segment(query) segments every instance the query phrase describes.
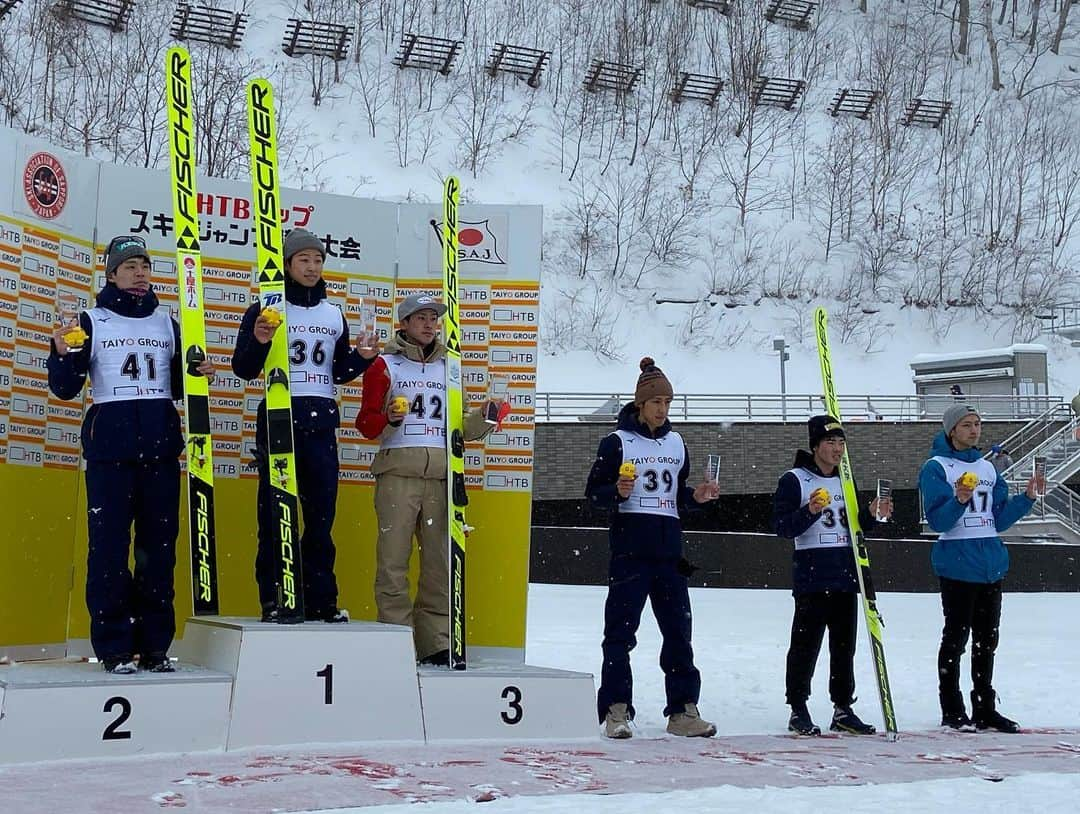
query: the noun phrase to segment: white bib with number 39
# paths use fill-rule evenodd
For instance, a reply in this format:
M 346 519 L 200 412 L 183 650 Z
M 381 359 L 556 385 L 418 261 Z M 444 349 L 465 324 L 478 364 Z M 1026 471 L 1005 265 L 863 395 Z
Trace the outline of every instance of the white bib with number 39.
M 630 462 L 635 465 L 636 477 L 633 488 L 627 500 L 618 504 L 618 512 L 623 513 L 639 513 L 663 515 L 678 518 L 677 496 L 678 492 L 678 476 L 686 458 L 685 444 L 679 433 L 673 430 L 658 438 L 649 438 L 624 430 L 617 430 L 615 434 L 622 440 L 622 463 Z

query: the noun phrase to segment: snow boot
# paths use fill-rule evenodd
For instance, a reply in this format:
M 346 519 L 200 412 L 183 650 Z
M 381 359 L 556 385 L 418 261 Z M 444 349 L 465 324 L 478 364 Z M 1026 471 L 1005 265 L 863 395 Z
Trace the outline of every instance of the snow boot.
M 632 732 L 629 723 L 627 703 L 616 703 L 609 707 L 604 723 L 604 733 L 606 737 L 616 739 L 627 739 L 632 737 Z
M 870 735 L 876 733 L 876 728 L 872 725 L 865 723 L 855 714 L 850 705 L 835 706 L 832 720 L 830 726 L 830 731 L 861 735 Z
M 810 714 L 805 703 L 791 705 L 792 710 L 788 725 L 788 730 L 802 736 L 816 736 L 821 734 L 820 728 L 812 721 Z
M 1020 732 L 1020 727 L 1018 723 L 1000 714 L 996 709 L 996 693 L 991 692 L 985 696 L 981 696 L 972 690 L 971 696 L 973 708 L 972 719 L 977 731 L 995 730 L 999 732 L 1012 734 Z
M 943 712 L 941 726 L 955 731 L 969 733 L 977 731 L 975 725 L 964 710 L 950 712 Z
M 450 667 L 450 657 L 448 648 L 428 655 L 419 660 L 419 664 L 427 666 L 433 666 Z
M 105 672 L 120 675 L 129 675 L 137 672 L 137 666 L 130 656 L 126 655 L 119 655 L 121 656 L 109 657 L 102 659 L 103 668 Z
M 176 671 L 167 654 L 159 653 L 149 653 L 140 657 L 138 668 L 143 672 L 166 673 L 171 673 Z
M 670 734 L 685 737 L 713 737 L 717 731 L 716 726 L 712 723 L 702 719 L 695 703 L 687 703 L 683 712 L 670 714 L 666 730 Z

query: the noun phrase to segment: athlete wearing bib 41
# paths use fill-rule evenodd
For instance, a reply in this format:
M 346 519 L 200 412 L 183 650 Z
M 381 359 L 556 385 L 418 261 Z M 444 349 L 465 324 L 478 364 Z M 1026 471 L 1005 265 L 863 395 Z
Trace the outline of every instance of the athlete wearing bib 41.
M 112 239 L 105 253 L 106 286 L 97 294 L 96 307 L 79 314 L 79 326 L 86 335 L 80 347 L 69 347 L 65 337 L 74 338 L 75 325 L 56 324 L 47 365 L 50 390 L 64 401 L 78 397 L 89 377 L 93 399 L 82 424 L 82 447 L 85 460 L 89 535 L 86 594 L 92 648 L 107 672 L 173 671 L 167 653 L 175 634 L 173 577 L 179 520 L 181 427 L 174 401 L 183 395 L 179 327 L 151 289 L 151 258 L 141 237 L 122 236 Z M 196 370 L 212 380 L 215 368 L 205 359 Z M 134 525 L 134 574 L 128 567 Z
M 794 612 L 786 669 L 786 699 L 791 708 L 788 729 L 800 735 L 820 735 L 820 730 L 813 722 L 807 706 L 813 674 L 826 629 L 829 633 L 829 694 L 835 708 L 830 729 L 868 735 L 876 730 L 852 712 L 855 685 L 853 664 L 857 634 L 858 584 L 855 560 L 838 468 L 845 452 L 846 438 L 841 423 L 831 416 L 821 414 L 808 420 L 809 451 L 797 450 L 793 468 L 780 477 L 774 498 L 773 525 L 777 536 L 794 540 L 793 569 Z M 885 498 L 859 510 L 859 523 L 864 531 L 876 526 L 876 517 L 890 517 L 892 509 L 891 499 Z
M 632 735 L 629 723 L 634 716 L 630 659 L 645 602 L 649 599 L 663 640 L 659 664 L 665 675 L 667 731 L 674 735 L 708 737 L 716 733 L 715 725 L 701 718 L 697 707 L 702 679 L 694 663 L 691 642 L 691 609 L 682 553 L 681 515 L 719 497 L 716 481 L 702 483 L 695 489 L 686 485 L 690 464 L 683 438 L 672 429 L 667 417 L 673 394 L 670 382 L 649 356 L 641 360 L 634 402 L 620 410 L 617 429 L 601 441 L 588 478 L 585 493 L 593 506 L 610 510 L 610 561 L 603 644 L 603 667 L 597 701 L 598 718 L 608 738 L 626 738 Z
M 961 403 L 950 406 L 943 415 L 943 429 L 933 440 L 930 459 L 920 469 L 919 488 L 928 525 L 940 535 L 932 548 L 931 563 L 940 582 L 944 624 L 938 657 L 939 693 L 943 726 L 958 730 L 993 729 L 1004 732 L 1019 732 L 1018 724 L 997 712 L 992 680 L 996 647 L 998 643 L 1003 579 L 1009 567 L 1009 555 L 999 535 L 1027 514 L 1034 505 L 1036 494 L 1045 487 L 1033 477 L 1027 484 L 1026 493 L 1009 498 L 1009 486 L 977 447 L 981 431 L 981 419 L 974 407 Z M 972 717 L 967 715 L 960 687 L 960 662 L 970 635 L 971 639 Z
M 374 337 L 358 336 L 358 348 L 350 348 L 349 327 L 340 309 L 326 300 L 326 285 L 322 275 L 326 252 L 322 240 L 305 229 L 292 229 L 284 239 L 286 319 L 290 357 L 289 370 L 297 486 L 303 524 L 301 547 L 305 619 L 347 623 L 348 613 L 338 608 L 338 588 L 334 571 L 336 552 L 331 532 L 336 512 L 339 466 L 336 433 L 341 420 L 334 385 L 347 383 L 359 377 L 378 354 Z M 256 459 L 259 475 L 258 502 L 258 545 L 255 568 L 263 621 L 278 621 L 278 554 L 268 459 L 265 399 L 260 403 L 257 414 Z M 248 308 L 242 320 L 232 361 L 233 372 L 244 380 L 260 378 L 278 322 L 262 314 L 257 301 Z

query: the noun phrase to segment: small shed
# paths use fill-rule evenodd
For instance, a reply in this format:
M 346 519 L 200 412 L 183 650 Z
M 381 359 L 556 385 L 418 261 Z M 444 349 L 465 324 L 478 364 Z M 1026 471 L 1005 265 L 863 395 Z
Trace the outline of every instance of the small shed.
M 928 406 L 940 400 L 942 412 L 952 401 L 965 398 L 978 400 L 979 396 L 1023 398 L 1048 395 L 1047 347 L 1039 344 L 1015 344 L 1007 347 L 936 354 L 920 354 L 914 357 L 909 364 L 912 369 L 916 392 Z M 1007 407 L 1008 399 L 985 399 L 988 406 L 1000 402 L 1003 412 L 1012 412 Z

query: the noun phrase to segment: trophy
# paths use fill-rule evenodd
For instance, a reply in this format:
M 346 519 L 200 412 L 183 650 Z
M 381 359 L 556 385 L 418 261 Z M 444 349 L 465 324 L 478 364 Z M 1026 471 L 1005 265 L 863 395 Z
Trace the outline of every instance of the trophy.
M 1036 480 L 1036 496 L 1040 498 L 1045 498 L 1046 494 L 1046 482 L 1047 458 L 1043 456 L 1035 456 L 1033 460 L 1033 473 Z
M 359 309 L 360 332 L 362 339 L 362 348 L 367 349 L 373 348 L 377 346 L 378 339 L 377 332 L 377 319 L 376 310 L 373 305 L 365 304 L 361 298 Z
M 489 373 L 487 399 L 485 406 L 485 420 L 488 424 L 495 425 L 499 424 L 503 406 L 507 399 L 509 384 L 509 378 L 506 374 L 498 373 Z
M 71 350 L 80 350 L 88 337 L 81 327 L 79 319 L 80 309 L 80 303 L 78 295 L 72 292 L 62 290 L 58 288 L 56 293 L 55 316 L 56 324 L 65 328 L 64 341 Z
M 879 510 L 881 499 L 891 498 L 892 488 L 892 482 L 890 479 L 878 478 L 877 485 L 876 495 L 878 502 Z M 876 517 L 877 522 L 888 522 L 888 518 L 881 516 L 879 512 Z
M 709 454 L 707 458 L 706 476 L 705 479 L 708 482 L 718 482 L 720 472 L 721 456 L 718 454 Z

